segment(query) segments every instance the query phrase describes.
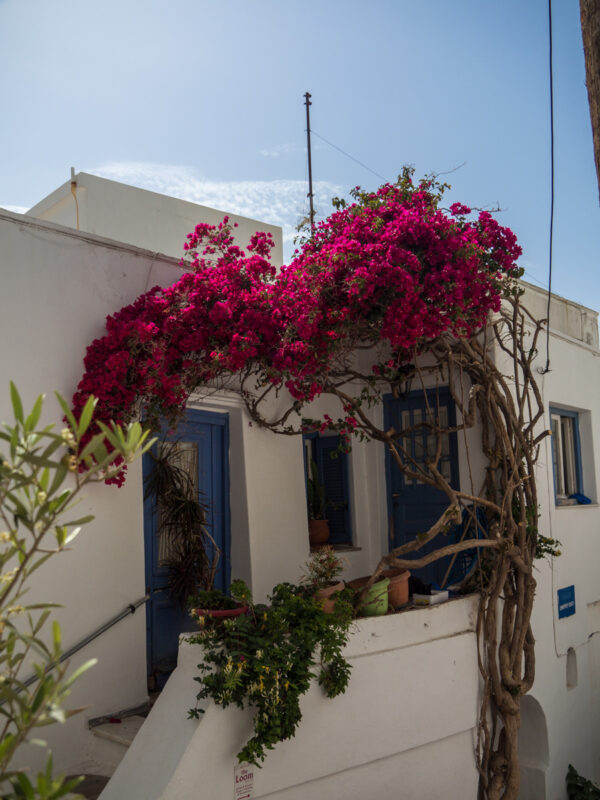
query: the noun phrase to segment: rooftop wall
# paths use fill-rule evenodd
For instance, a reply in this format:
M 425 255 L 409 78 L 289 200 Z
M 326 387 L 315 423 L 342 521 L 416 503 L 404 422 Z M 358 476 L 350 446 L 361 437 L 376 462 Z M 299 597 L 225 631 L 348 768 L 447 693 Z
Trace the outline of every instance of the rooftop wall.
M 218 225 L 227 212 L 130 186 L 82 172 L 75 176 L 76 187 L 68 181 L 30 209 L 28 215 L 75 228 L 179 259 L 184 255 L 183 246 L 187 235 L 201 222 Z M 242 248 L 247 245 L 252 234 L 258 230 L 271 233 L 276 245 L 273 251 L 273 264 L 280 266 L 283 257 L 281 228 L 238 215 L 228 214 L 231 224 L 238 224 L 233 233 L 237 242 Z

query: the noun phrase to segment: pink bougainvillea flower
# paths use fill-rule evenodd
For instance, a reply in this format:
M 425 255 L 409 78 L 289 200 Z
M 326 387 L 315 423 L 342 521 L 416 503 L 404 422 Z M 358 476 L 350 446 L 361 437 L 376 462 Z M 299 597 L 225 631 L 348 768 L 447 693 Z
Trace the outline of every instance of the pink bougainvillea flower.
M 155 427 L 162 416 L 174 425 L 193 389 L 230 375 L 254 376 L 261 386 L 285 387 L 299 407 L 319 396 L 339 371 L 341 359 L 358 348 L 372 348 L 373 360 L 368 369 L 374 380 L 391 379 L 400 368 L 440 335 L 471 336 L 483 327 L 490 312 L 498 311 L 502 296 L 521 273 L 516 263 L 521 251 L 513 231 L 499 225 L 489 212 L 480 212 L 476 219 L 469 219 L 470 207 L 455 202 L 448 212 L 439 208 L 440 187 L 431 179 L 415 186 L 407 169 L 395 184 L 386 184 L 373 193 L 353 192 L 355 203 L 337 209 L 279 272 L 269 262 L 274 243 L 269 233 L 254 233 L 245 251 L 234 243 L 227 216 L 218 226 L 201 223 L 187 236 L 182 263 L 189 270 L 167 289 L 155 287 L 107 319 L 106 333 L 87 348 L 84 373 L 73 399 L 73 410 L 79 412 L 90 394 L 97 396 L 97 419 L 124 423 L 142 414 Z M 351 405 L 339 421 L 325 416 L 314 429 L 333 429 L 346 438 L 361 428 Z

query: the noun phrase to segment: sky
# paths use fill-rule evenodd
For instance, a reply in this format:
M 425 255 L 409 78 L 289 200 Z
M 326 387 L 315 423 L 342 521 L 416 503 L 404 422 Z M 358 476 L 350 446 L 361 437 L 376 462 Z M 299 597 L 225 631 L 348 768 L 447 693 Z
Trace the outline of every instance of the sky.
M 453 185 L 446 202 L 460 201 L 474 208 L 499 208 L 497 219 L 514 230 L 522 247 L 526 280 L 548 287 L 550 205 L 550 106 L 548 42 L 548 3 L 544 0 L 369 0 L 51 0 L 0 0 L 0 207 L 26 211 L 70 177 L 69 167 L 283 226 L 286 261 L 292 256 L 294 227 L 308 210 L 305 92 L 311 92 L 312 162 L 317 214 L 324 218 L 331 210 L 331 196 L 346 196 L 353 185 L 373 189 L 398 175 L 404 165 L 413 165 L 417 176 L 435 172 Z M 555 292 L 600 311 L 600 216 L 577 0 L 553 0 L 555 171 L 555 207 L 552 287 Z

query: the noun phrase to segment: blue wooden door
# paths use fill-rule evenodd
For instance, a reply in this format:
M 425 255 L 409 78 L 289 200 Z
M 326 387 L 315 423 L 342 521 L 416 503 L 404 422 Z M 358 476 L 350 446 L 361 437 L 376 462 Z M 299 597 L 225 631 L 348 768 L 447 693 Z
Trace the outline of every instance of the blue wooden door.
M 207 529 L 221 552 L 214 585 L 225 591 L 229 585 L 229 510 L 228 459 L 228 415 L 205 412 L 189 409 L 184 419 L 173 432 L 163 431 L 162 441 L 175 443 L 180 463 L 189 473 L 200 500 L 207 508 Z M 169 555 L 169 540 L 159 523 L 160 506 L 155 498 L 147 497 L 144 504 L 145 562 L 147 592 L 150 596 L 147 606 L 147 662 L 150 687 L 161 688 L 176 665 L 179 635 L 194 628 L 190 618 L 171 598 L 167 589 L 169 570 L 166 565 Z M 143 465 L 145 478 L 152 467 L 152 458 L 146 454 Z
M 449 503 L 447 496 L 442 492 L 422 482 L 405 477 L 388 451 L 386 455 L 387 486 L 390 539 L 389 545 L 391 549 L 411 541 L 420 533 L 425 533 L 441 515 Z M 386 429 L 392 427 L 398 431 L 415 428 L 404 440 L 403 445 L 417 463 L 424 464 L 428 456 L 435 455 L 436 437 L 426 426 L 429 413 L 439 414 L 441 428 L 455 425 L 455 407 L 447 387 L 428 391 L 426 400 L 422 390 L 409 393 L 406 398 L 398 399 L 388 396 L 384 399 L 384 420 Z M 452 486 L 458 487 L 459 483 L 456 434 L 444 434 L 442 441 L 442 453 L 438 468 Z M 419 569 L 411 570 L 411 574 L 428 584 L 440 585 L 449 566 L 449 559 L 445 558 Z M 440 534 L 434 541 L 424 546 L 415 553 L 402 556 L 408 558 L 419 558 L 449 542 Z

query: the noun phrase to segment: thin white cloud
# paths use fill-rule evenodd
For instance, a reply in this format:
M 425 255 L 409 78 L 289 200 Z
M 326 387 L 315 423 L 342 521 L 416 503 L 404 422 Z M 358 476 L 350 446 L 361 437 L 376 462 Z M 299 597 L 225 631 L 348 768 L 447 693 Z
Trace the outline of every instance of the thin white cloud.
M 283 227 L 284 257 L 288 261 L 293 249 L 292 244 L 298 222 L 308 214 L 307 185 L 305 181 L 284 179 L 269 181 L 211 181 L 203 179 L 193 168 L 182 165 L 168 165 L 140 162 L 114 162 L 88 170 L 93 174 L 189 201 L 259 220 Z M 315 209 L 321 217 L 331 212 L 331 197 L 343 195 L 343 187 L 324 181 L 318 181 L 313 186 Z
M 272 146 L 273 147 L 264 148 L 259 151 L 262 156 L 272 158 L 276 158 L 298 152 L 302 149 L 297 143 L 285 143 L 284 144 Z

